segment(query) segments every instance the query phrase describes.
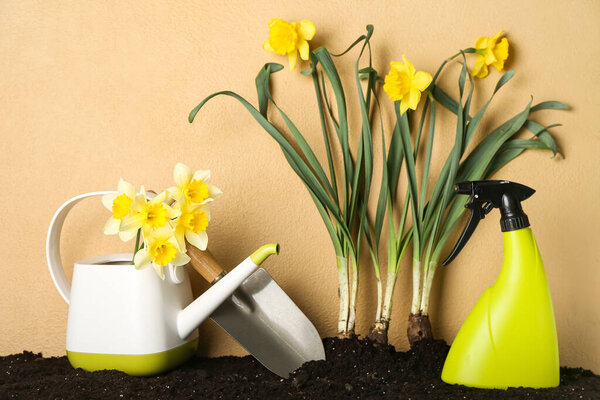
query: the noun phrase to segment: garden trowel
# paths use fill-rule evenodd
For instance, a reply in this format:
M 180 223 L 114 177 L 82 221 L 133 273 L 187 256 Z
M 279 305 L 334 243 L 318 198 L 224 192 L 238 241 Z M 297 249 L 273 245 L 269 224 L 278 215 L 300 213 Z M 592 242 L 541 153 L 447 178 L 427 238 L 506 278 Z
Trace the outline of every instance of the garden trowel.
M 264 269 L 259 268 L 243 282 L 233 295 L 218 307 L 210 317 L 215 322 L 269 370 L 286 379 L 290 373 L 308 361 L 325 359 L 323 344 L 316 329 L 310 321 Z M 188 244 L 186 253 L 191 257 L 190 265 L 212 285 L 226 274 L 224 269 L 208 250 L 202 251 Z

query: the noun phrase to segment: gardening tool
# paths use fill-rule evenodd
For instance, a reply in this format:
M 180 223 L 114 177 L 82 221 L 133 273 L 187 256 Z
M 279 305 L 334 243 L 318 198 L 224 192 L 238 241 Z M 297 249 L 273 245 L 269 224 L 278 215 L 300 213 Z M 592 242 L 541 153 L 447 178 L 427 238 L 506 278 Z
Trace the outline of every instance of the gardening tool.
M 494 208 L 499 208 L 501 213 L 500 224 L 504 239 L 504 259 L 502 269 L 495 283 L 484 292 L 463 324 L 452 345 L 442 372 L 442 380 L 448 383 L 483 388 L 531 387 L 536 388 L 555 387 L 559 385 L 559 355 L 555 321 L 550 293 L 541 257 L 526 214 L 522 210 L 521 203 L 536 192 L 527 186 L 507 181 L 491 180 L 487 181 L 461 182 L 456 185 L 456 193 L 470 195 L 470 200 L 465 206 L 471 210 L 471 216 L 458 242 L 443 265 L 449 264 L 458 254 L 472 235 L 479 221 Z
M 183 267 L 166 266 L 166 280 L 161 280 L 151 268 L 137 271 L 131 263 L 133 254 L 116 254 L 98 257 L 75 263 L 71 286 L 66 279 L 60 257 L 60 233 L 67 214 L 77 202 L 88 197 L 109 194 L 115 191 L 105 191 L 84 194 L 73 198 L 64 203 L 55 214 L 49 228 L 46 245 L 46 252 L 50 274 L 57 289 L 69 306 L 66 345 L 68 359 L 74 367 L 92 371 L 102 369 L 117 369 L 132 375 L 151 375 L 171 369 L 194 355 L 198 341 L 197 326 L 212 313 L 247 279 L 268 256 L 278 253 L 279 247 L 275 244 L 263 246 L 223 277 L 197 299 L 193 300 L 189 279 Z
M 323 344 L 317 331 L 310 321 L 265 270 L 260 268 L 244 281 L 234 293 L 211 314 L 210 318 L 232 337 L 269 370 L 283 377 L 287 378 L 291 372 L 300 367 L 304 362 L 325 359 Z M 227 276 L 218 262 L 208 250 L 202 251 L 188 244 L 187 253 L 191 259 L 190 264 L 205 280 L 214 285 L 218 285 Z
M 305 362 L 325 359 L 324 347 L 316 329 L 310 321 L 265 270 L 261 268 L 252 274 L 236 291 L 211 314 L 210 318 L 269 370 L 285 378 Z M 214 284 L 227 274 L 209 250 L 202 251 L 188 243 L 186 247 L 188 255 L 191 259 L 190 264 L 208 283 Z M 147 192 L 149 198 L 156 196 L 156 192 L 151 190 Z

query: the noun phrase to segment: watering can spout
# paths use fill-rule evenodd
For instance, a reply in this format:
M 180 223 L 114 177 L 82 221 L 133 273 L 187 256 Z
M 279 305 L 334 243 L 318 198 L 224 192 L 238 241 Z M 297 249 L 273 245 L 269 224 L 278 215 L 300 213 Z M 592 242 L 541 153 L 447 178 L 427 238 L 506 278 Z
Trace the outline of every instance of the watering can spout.
M 254 252 L 250 257 L 253 263 L 259 266 L 270 256 L 275 254 L 279 255 L 280 248 L 279 244 L 266 244 L 261 247 Z
M 227 299 L 231 296 L 240 285 L 270 256 L 274 254 L 279 254 L 279 244 L 268 244 L 261 247 L 228 273 L 218 280 L 207 290 L 184 309 L 180 311 L 177 317 L 177 330 L 179 335 L 183 340 L 187 337 Z

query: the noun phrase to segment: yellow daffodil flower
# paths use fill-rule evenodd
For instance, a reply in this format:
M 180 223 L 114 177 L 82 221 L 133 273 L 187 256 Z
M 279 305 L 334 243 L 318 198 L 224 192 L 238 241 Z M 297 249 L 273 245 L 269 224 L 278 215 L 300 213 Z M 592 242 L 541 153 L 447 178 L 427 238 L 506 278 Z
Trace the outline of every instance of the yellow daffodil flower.
M 188 203 L 184 201 L 175 203 L 174 208 L 180 211 L 180 216 L 174 221 L 175 225 L 175 229 L 174 234 L 180 248 L 186 248 L 185 239 L 192 245 L 203 251 L 207 249 L 208 237 L 206 231 L 210 219 L 210 215 L 207 206 L 192 206 Z
M 108 210 L 112 212 L 112 215 L 106 223 L 104 227 L 104 233 L 108 235 L 114 235 L 119 233 L 120 224 L 122 219 L 131 213 L 131 207 L 136 196 L 136 192 L 134 187 L 132 184 L 125 181 L 121 178 L 118 185 L 118 194 L 107 194 L 102 197 L 102 203 Z
M 179 246 L 173 234 L 173 230 L 168 224 L 153 231 L 148 235 L 144 237 L 144 247 L 135 254 L 134 261 L 136 269 L 142 269 L 152 265 L 159 277 L 164 280 L 165 276 L 163 267 L 169 264 L 176 266 L 185 265 L 191 260 Z
M 485 78 L 488 74 L 488 66 L 493 65 L 497 70 L 499 72 L 503 70 L 505 61 L 508 57 L 509 44 L 507 38 L 503 38 L 498 42 L 504 31 L 501 31 L 491 37 L 480 37 L 475 43 L 475 48 L 478 55 L 475 64 L 473 68 L 472 75 L 479 78 Z
M 213 200 L 223 193 L 218 188 L 205 182 L 210 178 L 210 170 L 199 170 L 193 173 L 191 169 L 182 163 L 178 163 L 175 168 L 174 173 L 174 179 L 177 186 L 172 187 L 167 190 L 171 198 L 179 202 L 185 201 L 191 204 L 205 204 Z
M 290 23 L 280 18 L 274 18 L 269 21 L 269 37 L 264 44 L 263 48 L 270 52 L 281 55 L 287 55 L 291 72 L 295 70 L 297 62 L 298 52 L 302 60 L 309 60 L 309 46 L 308 41 L 314 37 L 316 30 L 315 26 L 310 20 L 303 20 L 299 23 L 295 22 Z
M 421 94 L 430 84 L 432 80 L 432 76 L 428 73 L 423 71 L 415 71 L 413 64 L 408 61 L 403 54 L 403 62 L 390 62 L 391 70 L 385 77 L 384 90 L 392 101 L 401 101 L 400 106 L 401 115 L 405 113 L 408 109 L 416 110 L 419 102 Z
M 140 193 L 135 199 L 131 207 L 131 213 L 123 218 L 120 225 L 120 238 L 125 241 L 132 239 L 136 235 L 138 230 L 141 229 L 145 239 L 150 235 L 152 231 L 167 225 L 167 222 L 179 216 L 179 211 L 175 210 L 163 202 L 167 199 L 167 192 L 163 192 L 157 195 L 148 202 L 144 187 L 142 186 Z

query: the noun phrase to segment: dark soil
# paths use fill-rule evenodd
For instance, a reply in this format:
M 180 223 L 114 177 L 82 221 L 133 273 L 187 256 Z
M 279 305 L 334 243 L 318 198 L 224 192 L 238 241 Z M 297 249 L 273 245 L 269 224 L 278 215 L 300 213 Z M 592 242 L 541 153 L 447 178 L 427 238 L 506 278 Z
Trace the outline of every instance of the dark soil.
M 417 344 L 416 348 L 408 352 L 396 352 L 392 346 L 375 346 L 370 342 L 354 338 L 342 340 L 329 338 L 324 340 L 328 360 L 307 363 L 288 379 L 282 379 L 269 372 L 251 357 L 198 358 L 164 375 L 146 378 L 132 377 L 116 371 L 101 371 L 92 373 L 73 369 L 65 357 L 44 358 L 40 355 L 29 352 L 0 358 L 0 398 L 41 399 L 111 399 L 115 398 L 178 399 L 328 399 L 517 399 L 600 399 L 600 376 L 579 368 L 561 368 L 561 383 L 558 388 L 537 390 L 531 389 L 484 390 L 448 385 L 440 380 L 441 369 L 449 348 L 443 341 L 430 341 Z

